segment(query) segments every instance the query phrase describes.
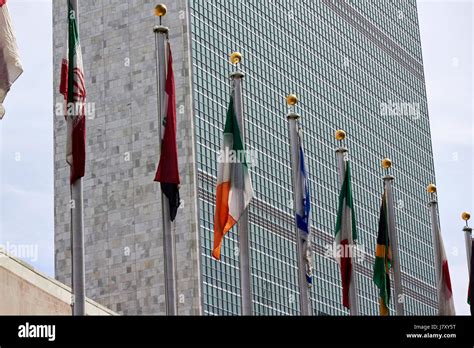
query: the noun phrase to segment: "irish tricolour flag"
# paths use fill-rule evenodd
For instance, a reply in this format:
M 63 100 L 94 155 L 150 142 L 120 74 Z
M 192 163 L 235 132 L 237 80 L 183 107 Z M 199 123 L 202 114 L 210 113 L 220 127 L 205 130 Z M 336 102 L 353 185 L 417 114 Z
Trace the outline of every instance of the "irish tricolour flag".
M 346 169 L 344 179 L 339 196 L 339 204 L 336 223 L 335 234 L 335 242 L 336 258 L 340 266 L 343 294 L 343 306 L 347 308 L 351 307 L 349 296 L 350 288 L 352 285 L 353 270 L 352 249 L 353 243 L 357 238 L 356 222 L 354 212 L 351 185 L 351 179 L 349 162 L 346 162 Z
M 219 260 L 221 255 L 221 247 L 224 235 L 235 225 L 245 210 L 253 196 L 253 190 L 248 167 L 247 158 L 237 117 L 237 111 L 235 107 L 233 94 L 228 108 L 225 125 L 224 132 L 222 149 L 219 158 L 217 183 L 216 204 L 214 224 L 214 244 L 212 254 L 214 258 Z
M 85 167 L 85 143 L 86 139 L 85 106 L 86 94 L 82 56 L 79 39 L 79 35 L 77 5 L 77 0 L 68 0 L 68 30 L 66 52 L 62 61 L 61 73 L 60 92 L 64 96 L 66 103 L 65 113 L 67 125 L 67 138 L 66 159 L 71 169 L 70 181 L 72 185 L 79 178 L 84 177 Z
M 15 81 L 21 74 L 23 72 L 19 57 L 18 50 L 12 26 L 11 20 L 6 3 L 8 0 L 0 0 L 0 120 L 4 116 L 5 112 L 2 104 L 10 88 Z

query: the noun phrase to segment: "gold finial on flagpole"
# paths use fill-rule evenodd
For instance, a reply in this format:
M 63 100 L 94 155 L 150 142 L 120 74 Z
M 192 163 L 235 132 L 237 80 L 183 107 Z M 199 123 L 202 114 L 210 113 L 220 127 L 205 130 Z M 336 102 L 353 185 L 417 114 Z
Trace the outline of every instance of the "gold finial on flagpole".
M 386 169 L 387 169 L 391 168 L 392 164 L 392 161 L 388 158 L 384 158 L 381 163 L 383 168 Z
M 300 117 L 295 111 L 295 107 L 298 102 L 298 98 L 297 98 L 296 94 L 290 94 L 286 96 L 286 102 L 289 108 L 289 114 L 287 115 L 287 119 L 299 119 Z
M 431 183 L 431 185 L 430 183 L 427 187 L 427 192 L 430 193 L 436 193 L 437 191 L 437 189 L 435 185 Z
M 241 62 L 242 58 L 242 54 L 238 52 L 233 52 L 230 56 L 230 62 L 235 65 Z
M 289 94 L 286 98 L 287 104 L 290 106 L 295 106 L 297 104 L 298 100 L 297 96 L 294 94 Z
M 346 138 L 346 134 L 344 130 L 340 129 L 338 129 L 337 131 L 336 129 L 335 136 L 336 140 L 341 141 L 342 141 Z
M 155 16 L 159 17 L 160 19 L 160 26 L 162 23 L 162 17 L 166 15 L 167 11 L 167 9 L 166 5 L 162 4 L 159 4 L 155 6 L 154 12 Z
M 468 222 L 470 218 L 470 213 L 466 211 L 464 211 L 463 213 L 462 211 L 461 217 L 465 222 L 466 220 L 466 226 L 468 226 Z
M 155 8 L 154 10 L 155 16 L 160 17 L 165 16 L 167 12 L 167 8 L 166 5 L 162 4 L 158 4 Z

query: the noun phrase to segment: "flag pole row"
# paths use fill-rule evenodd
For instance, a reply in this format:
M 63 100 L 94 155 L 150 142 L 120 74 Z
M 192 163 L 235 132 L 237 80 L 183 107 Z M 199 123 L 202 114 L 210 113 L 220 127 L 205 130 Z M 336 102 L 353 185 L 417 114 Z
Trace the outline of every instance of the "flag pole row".
M 160 4 L 155 7 L 155 15 L 160 18 L 160 25 L 154 27 L 157 77 L 157 106 L 160 141 L 159 147 L 160 159 L 155 179 L 161 185 L 162 223 L 165 284 L 166 314 L 177 315 L 175 249 L 174 236 L 172 228 L 180 203 L 179 190 L 180 182 L 178 166 L 176 134 L 176 98 L 171 49 L 168 37 L 169 29 L 162 25 L 162 18 L 167 12 L 166 5 Z M 218 169 L 214 226 L 214 244 L 211 256 L 220 261 L 223 238 L 233 226 L 237 225 L 239 244 L 242 315 L 252 315 L 248 206 L 254 195 L 246 156 L 233 161 L 225 156 L 218 162 Z M 300 116 L 294 110 L 298 100 L 296 95 L 288 95 L 286 101 L 291 110 L 287 116 L 290 142 L 293 186 L 293 203 L 298 259 L 298 278 L 300 293 L 300 311 L 302 315 L 312 315 L 310 290 L 313 280 L 310 223 L 310 195 L 307 169 L 305 164 Z M 71 171 L 71 236 L 73 307 L 73 315 L 85 315 L 85 306 L 83 200 L 82 180 L 85 166 L 85 114 L 67 115 L 68 136 L 67 141 L 67 158 Z M 343 292 L 342 302 L 352 315 L 358 315 L 356 269 L 353 257 L 356 248 L 357 232 L 352 193 L 348 149 L 340 146 L 336 151 L 338 174 L 340 189 L 334 242 L 342 252 L 336 256 L 340 268 Z M 381 208 L 373 279 L 380 292 L 380 314 L 387 314 L 390 298 L 390 269 L 393 273 L 396 315 L 404 315 L 404 300 L 402 288 L 398 241 L 392 188 L 394 177 L 386 174 L 383 178 L 384 188 Z M 77 0 L 68 0 L 68 37 L 67 54 L 62 64 L 60 92 L 64 95 L 66 103 L 85 103 L 85 89 L 81 49 L 79 44 L 78 11 Z M 236 70 L 230 75 L 232 82 L 232 91 L 225 123 L 221 154 L 245 153 L 245 124 L 243 112 L 242 81 L 244 75 L 238 68 L 243 56 L 236 51 L 229 57 Z M 435 254 L 439 315 L 454 314 L 453 299 L 448 267 L 439 227 L 435 184 L 429 184 L 428 189 L 431 199 L 429 203 L 432 222 L 432 232 Z M 474 276 L 472 230 L 468 225 L 469 213 L 464 212 L 461 217 L 467 222 L 464 228 L 470 281 L 468 299 L 473 313 Z M 342 142 L 346 136 L 344 130 L 336 130 L 336 139 Z M 390 159 L 383 159 L 382 166 L 387 170 L 393 165 Z
M 309 290 L 313 282 L 310 224 L 309 220 L 310 206 L 310 198 L 307 169 L 305 164 L 300 116 L 294 109 L 298 101 L 297 95 L 291 94 L 285 97 L 290 110 L 287 116 L 289 133 L 291 163 L 292 167 L 293 205 L 297 246 L 298 283 L 301 315 L 311 315 L 313 312 Z M 393 286 L 395 314 L 399 316 L 405 315 L 405 296 L 403 292 L 398 238 L 395 220 L 395 212 L 393 189 L 394 176 L 388 174 L 383 177 L 383 192 L 373 279 L 380 292 L 380 315 L 388 315 L 391 289 L 390 272 L 393 277 Z M 350 315 L 359 315 L 357 288 L 356 265 L 354 258 L 357 252 L 357 232 L 351 185 L 350 171 L 347 148 L 340 147 L 336 149 L 338 175 L 340 188 L 338 214 L 336 224 L 335 243 L 340 249 L 336 256 L 341 271 L 342 289 L 342 303 L 349 311 Z M 232 200 L 236 197 L 232 188 L 236 183 L 231 179 L 248 175 L 248 167 L 244 165 L 246 175 L 236 171 L 237 166 L 231 166 L 224 162 L 219 164 L 214 231 L 214 242 L 213 257 L 220 261 L 220 250 L 223 238 L 237 220 L 239 228 L 237 232 L 242 233 L 240 226 L 242 216 L 246 215 L 244 240 L 239 234 L 240 248 L 247 251 L 240 254 L 241 268 L 242 314 L 248 315 L 252 314 L 250 272 L 248 268 L 248 221 L 247 210 L 250 200 L 236 205 L 242 209 L 232 216 L 230 212 L 235 204 Z M 427 189 L 431 195 L 429 204 L 431 215 L 438 299 L 438 315 L 455 315 L 451 285 L 446 255 L 440 233 L 435 184 L 430 184 Z M 241 85 L 239 84 L 239 102 L 235 104 L 239 111 L 235 111 L 240 129 L 231 136 L 243 139 L 244 122 L 241 114 L 242 110 Z M 242 55 L 235 51 L 231 56 L 231 63 L 236 64 L 241 63 Z M 336 130 L 336 140 L 343 142 L 347 134 L 342 130 Z M 382 166 L 387 172 L 392 166 L 392 161 L 386 157 L 382 162 Z M 219 188 L 222 183 L 229 184 L 229 191 L 224 197 Z M 225 146 L 226 137 L 229 136 L 228 117 L 224 132 L 224 150 L 230 150 Z M 243 194 L 246 190 L 242 180 L 236 180 L 241 189 L 238 193 Z M 249 177 L 248 198 L 254 197 Z M 219 221 L 222 216 L 222 204 L 227 215 Z M 224 172 L 229 176 L 225 179 L 221 179 Z M 469 233 L 469 245 L 469 249 L 472 244 Z M 235 95 L 235 86 L 232 94 Z M 235 107 L 231 105 L 229 110 Z
M 252 303 L 249 240 L 249 226 L 248 207 L 254 195 L 249 169 L 249 163 L 237 156 L 240 162 L 234 163 L 228 158 L 219 156 L 214 223 L 214 243 L 211 256 L 218 261 L 221 257 L 221 248 L 224 237 L 235 224 L 237 227 L 239 246 L 241 298 L 241 315 L 253 315 Z M 294 111 L 298 101 L 297 95 L 291 94 L 285 98 L 290 111 L 287 116 L 292 170 L 293 204 L 295 223 L 300 311 L 300 315 L 313 315 L 310 292 L 313 281 L 313 259 L 311 250 L 310 199 L 308 173 L 305 163 L 303 144 L 303 134 L 300 122 L 301 116 Z M 357 238 L 356 215 L 354 210 L 348 149 L 343 146 L 336 148 L 338 180 L 340 187 L 334 245 L 339 248 L 335 256 L 340 268 L 342 285 L 342 305 L 349 310 L 350 315 L 359 315 L 357 291 L 357 270 L 354 256 L 357 251 Z M 373 281 L 379 289 L 380 299 L 380 315 L 388 315 L 391 289 L 390 273 L 393 274 L 394 307 L 396 315 L 404 315 L 405 313 L 397 230 L 395 223 L 395 211 L 393 195 L 394 176 L 388 174 L 383 177 L 384 186 L 379 224 Z M 221 154 L 241 151 L 245 152 L 245 121 L 243 113 L 242 81 L 245 75 L 240 69 L 242 54 L 234 51 L 230 56 L 230 63 L 235 66 L 235 71 L 230 74 L 232 90 L 225 123 Z M 432 196 L 429 204 L 431 213 L 433 241 L 435 248 L 435 264 L 438 293 L 439 315 L 455 314 L 448 268 L 440 231 L 436 197 Z M 176 314 L 175 278 L 173 237 L 166 209 L 166 195 L 162 193 L 163 211 L 163 229 L 167 299 L 167 314 Z M 161 26 L 161 19 L 166 13 L 166 5 L 158 5 L 155 9 L 155 13 L 160 19 L 160 25 L 154 28 L 155 33 L 162 36 L 157 40 L 157 69 L 161 69 L 159 75 L 159 89 L 161 97 L 166 94 L 163 87 L 165 58 L 163 52 L 164 41 L 168 34 L 168 29 Z M 165 117 L 167 126 L 169 115 L 162 107 L 164 103 L 159 97 L 160 127 Z M 336 130 L 335 139 L 343 143 L 346 137 L 345 130 Z M 382 167 L 388 171 L 392 166 L 392 161 L 386 157 L 382 162 Z M 437 188 L 431 183 L 427 189 L 433 196 Z M 168 73 L 173 70 L 169 61 Z M 163 158 L 163 150 L 161 150 L 160 165 Z M 158 57 L 164 57 L 160 60 L 161 68 L 158 62 Z M 175 123 L 176 114 L 172 115 Z

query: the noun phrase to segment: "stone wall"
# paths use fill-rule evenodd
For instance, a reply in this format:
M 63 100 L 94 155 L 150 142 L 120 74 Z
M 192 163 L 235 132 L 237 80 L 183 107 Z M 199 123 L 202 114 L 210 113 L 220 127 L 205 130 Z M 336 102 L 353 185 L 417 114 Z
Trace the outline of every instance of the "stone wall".
M 87 158 L 84 182 L 86 295 L 114 311 L 124 314 L 165 314 L 163 246 L 161 223 L 161 201 L 159 184 L 153 181 L 159 158 L 158 147 L 159 136 L 158 129 L 154 26 L 160 23 L 153 13 L 155 2 L 148 0 L 119 1 L 115 0 L 79 1 L 79 24 L 86 82 L 88 108 L 94 111 L 87 121 Z M 195 175 L 194 166 L 194 149 L 187 9 L 185 0 L 165 0 L 169 11 L 162 23 L 170 28 L 170 37 L 173 53 L 178 112 L 177 116 L 179 165 L 182 184 L 180 190 L 182 202 L 174 227 L 176 251 L 178 314 L 201 314 L 201 297 Z M 66 130 L 64 116 L 54 115 L 55 213 L 55 251 L 56 279 L 67 284 L 71 282 L 70 244 L 69 169 L 65 161 Z M 66 40 L 66 1 L 54 0 L 53 4 L 54 86 L 55 103 L 63 103 L 58 91 L 61 61 Z

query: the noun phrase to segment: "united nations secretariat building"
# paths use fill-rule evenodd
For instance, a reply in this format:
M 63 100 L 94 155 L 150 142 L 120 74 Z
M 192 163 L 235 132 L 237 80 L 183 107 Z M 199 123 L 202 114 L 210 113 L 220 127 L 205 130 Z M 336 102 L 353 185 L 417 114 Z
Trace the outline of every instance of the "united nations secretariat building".
M 211 258 L 218 156 L 231 89 L 229 75 L 236 69 L 229 61 L 229 54 L 237 50 L 242 54 L 243 96 L 246 147 L 257 155 L 250 172 L 255 194 L 249 209 L 250 254 L 252 303 L 254 315 L 298 315 L 300 311 L 288 133 L 286 95 L 294 92 L 300 99 L 295 109 L 301 116 L 311 195 L 311 221 L 314 279 L 310 293 L 313 315 L 348 315 L 341 303 L 341 281 L 337 262 L 326 253 L 334 238 L 338 191 L 335 130 L 344 129 L 351 163 L 353 195 L 362 260 L 356 265 L 360 315 L 378 315 L 378 291 L 372 280 L 380 204 L 383 188 L 381 159 L 387 157 L 393 160 L 394 194 L 406 315 L 435 315 L 437 307 L 433 247 L 425 186 L 435 178 L 416 0 L 291 1 L 287 0 L 163 0 L 168 10 L 162 24 L 168 26 L 176 85 L 177 123 L 181 205 L 172 228 L 175 238 L 178 315 L 237 315 L 241 313 L 238 230 L 233 228 L 224 240 L 221 262 Z M 160 20 L 152 14 L 156 4 L 150 0 L 111 1 L 80 1 L 79 24 L 88 102 L 95 105 L 95 114 L 87 120 L 87 157 L 84 187 L 86 296 L 119 314 L 165 314 L 165 300 L 160 185 L 153 181 L 159 157 L 155 45 L 154 27 Z M 63 117 L 54 117 L 55 155 L 55 263 L 57 280 L 70 285 L 71 277 L 69 168 L 65 161 L 66 124 Z M 59 76 L 66 40 L 66 1 L 53 1 L 54 42 L 54 77 Z M 55 102 L 62 102 L 55 77 Z

